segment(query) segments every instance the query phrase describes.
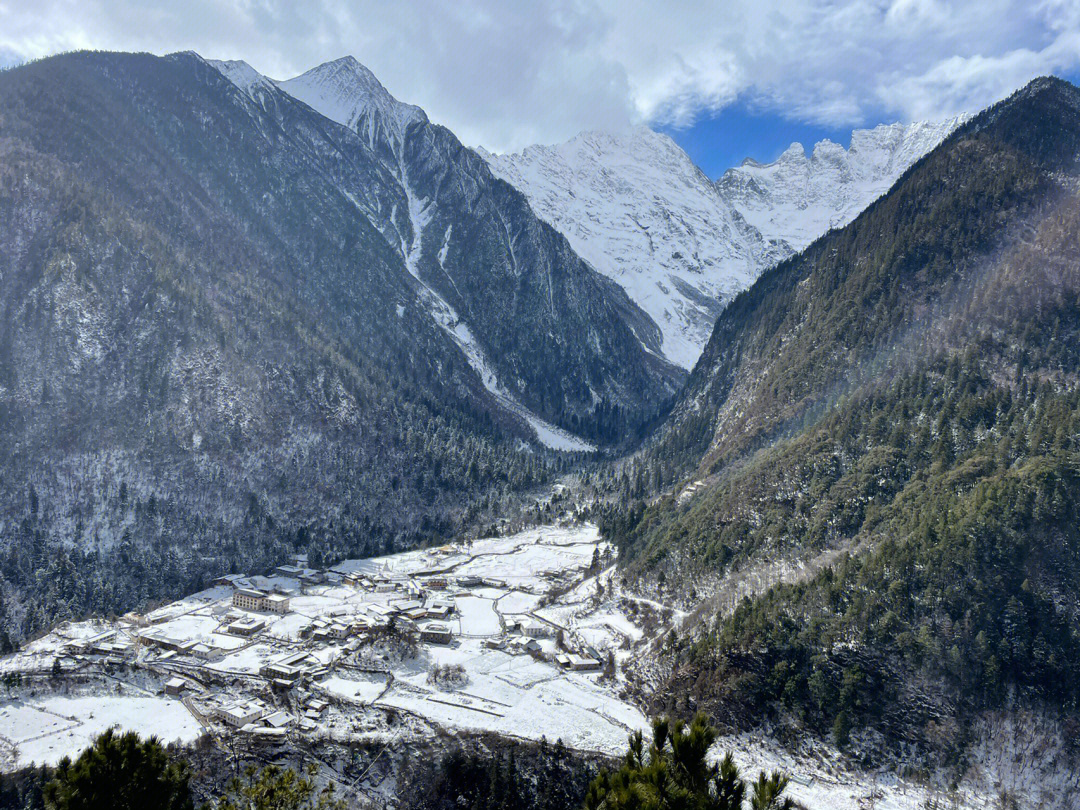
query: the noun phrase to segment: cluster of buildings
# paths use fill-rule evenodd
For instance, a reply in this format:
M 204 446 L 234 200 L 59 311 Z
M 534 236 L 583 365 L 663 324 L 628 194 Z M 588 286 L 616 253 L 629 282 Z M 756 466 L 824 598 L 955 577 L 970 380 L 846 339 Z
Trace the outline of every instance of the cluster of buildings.
M 229 650 L 193 639 L 181 638 L 171 636 L 159 630 L 148 630 L 138 633 L 138 641 L 141 645 L 155 647 L 165 651 L 166 655 L 160 657 L 159 660 L 166 660 L 176 655 L 188 655 L 206 661 L 215 661 Z
M 69 641 L 64 647 L 64 652 L 70 656 L 96 655 L 104 657 L 109 660 L 118 661 L 128 658 L 134 649 L 134 644 L 131 640 L 114 630 L 110 630 L 91 637 Z
M 412 663 L 398 669 L 398 664 L 415 650 L 412 643 L 461 646 L 458 652 L 427 648 L 417 660 L 434 666 L 445 661 L 469 660 L 475 650 L 500 650 L 511 655 L 528 655 L 567 671 L 603 670 L 603 656 L 559 623 L 558 613 L 544 612 L 541 590 L 554 575 L 507 576 L 514 584 L 464 573 L 468 570 L 510 571 L 506 565 L 474 566 L 458 547 L 424 552 L 411 566 L 396 560 L 382 565 L 352 560 L 328 571 L 311 568 L 305 555 L 299 553 L 267 575 L 230 574 L 214 580 L 217 587 L 141 615 L 129 614 L 105 631 L 65 642 L 64 650 L 91 665 L 125 659 L 155 675 L 167 695 L 177 697 L 205 728 L 254 743 L 284 741 L 293 730 L 304 733 L 351 721 L 352 705 L 416 699 L 426 689 L 410 680 L 422 675 Z M 469 673 L 483 695 L 485 667 Z M 456 700 L 451 688 L 435 701 Z M 431 559 L 441 553 L 456 556 L 453 560 Z

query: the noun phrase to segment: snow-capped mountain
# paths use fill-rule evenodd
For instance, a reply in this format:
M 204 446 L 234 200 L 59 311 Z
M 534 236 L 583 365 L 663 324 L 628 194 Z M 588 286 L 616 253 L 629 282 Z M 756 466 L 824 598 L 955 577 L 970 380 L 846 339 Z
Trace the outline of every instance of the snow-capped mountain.
M 360 133 L 372 145 L 380 136 L 400 142 L 404 136 L 404 130 L 412 122 L 427 123 L 427 116 L 420 107 L 399 101 L 388 92 L 371 71 L 350 55 L 318 66 L 292 79 L 276 82 L 278 86 L 295 98 L 305 103 L 326 117 Z
M 539 221 L 520 192 L 496 180 L 486 163 L 446 129 L 432 124 L 421 108 L 396 100 L 367 68 L 349 55 L 318 66 L 295 78 L 279 81 L 264 77 L 242 62 L 209 62 L 261 109 L 272 108 L 288 96 L 360 137 L 369 182 L 342 187 L 342 192 L 383 236 L 415 282 L 418 302 L 438 328 L 456 345 L 484 387 L 506 411 L 527 422 L 542 443 L 559 449 L 584 450 L 594 447 L 566 430 L 595 432 L 610 406 L 627 407 L 626 394 L 648 379 L 670 396 L 681 373 L 658 358 L 660 337 L 655 327 L 621 290 L 579 260 L 563 237 Z M 582 374 L 574 371 L 573 392 L 544 391 L 566 370 L 596 350 L 604 357 Z M 608 367 L 602 378 L 593 372 Z
M 495 155 L 482 151 L 495 173 L 523 191 L 538 214 L 564 234 L 581 257 L 622 286 L 632 299 L 655 320 L 663 335 L 662 351 L 669 360 L 689 369 L 696 360 L 724 303 L 756 278 L 762 267 L 784 256 L 745 226 L 711 181 L 669 137 L 642 127 L 623 135 L 589 131 L 559 146 L 532 146 L 517 154 Z
M 633 300 L 653 318 L 663 333 L 662 352 L 669 361 L 692 368 L 711 332 L 717 314 L 735 294 L 749 286 L 763 270 L 801 249 L 830 228 L 845 224 L 890 187 L 904 170 L 952 131 L 961 119 L 935 124 L 891 125 L 853 132 L 850 150 L 823 140 L 808 157 L 797 143 L 773 163 L 763 165 L 748 160 L 713 183 L 669 137 L 641 127 L 626 134 L 586 133 L 558 146 L 531 146 L 519 153 L 495 155 L 479 150 L 497 175 L 523 190 L 538 215 L 563 233 L 577 252 L 603 274 L 619 283 Z
M 884 194 L 908 167 L 935 147 L 967 117 L 961 116 L 942 122 L 919 122 L 907 125 L 898 123 L 853 131 L 849 149 L 828 140 L 819 141 L 809 156 L 801 144 L 793 143 L 774 163 L 762 164 L 750 159 L 724 173 L 716 185 L 727 202 L 766 239 L 785 244 L 793 251 L 800 251 L 828 230 L 848 224 L 871 202 Z

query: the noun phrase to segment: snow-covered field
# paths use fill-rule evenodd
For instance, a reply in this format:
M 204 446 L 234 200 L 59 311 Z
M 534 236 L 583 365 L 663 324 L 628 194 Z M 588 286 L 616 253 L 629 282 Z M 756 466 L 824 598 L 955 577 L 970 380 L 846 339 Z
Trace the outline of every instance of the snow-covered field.
M 113 726 L 147 736 L 155 735 L 164 742 L 178 741 L 189 742 L 197 738 L 203 729 L 180 702 L 155 696 L 131 695 L 87 695 L 75 696 L 47 695 L 42 697 L 5 702 L 0 709 L 0 737 L 3 741 L 5 759 L 16 767 L 36 763 L 56 764 L 63 756 L 75 756 L 97 736 Z

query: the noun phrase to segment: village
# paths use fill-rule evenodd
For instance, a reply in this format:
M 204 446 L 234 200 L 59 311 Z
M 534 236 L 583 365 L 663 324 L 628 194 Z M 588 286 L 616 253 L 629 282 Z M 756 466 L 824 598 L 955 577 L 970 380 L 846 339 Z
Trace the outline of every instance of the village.
M 131 613 L 114 620 L 65 624 L 0 663 L 0 673 L 12 699 L 0 705 L 0 752 L 5 768 L 74 755 L 106 718 L 99 699 L 92 718 L 80 715 L 80 693 L 110 690 L 118 722 L 127 728 L 145 721 L 145 732 L 186 742 L 203 735 L 251 748 L 280 746 L 326 736 L 338 739 L 386 734 L 387 718 L 411 718 L 448 729 L 491 731 L 530 739 L 558 739 L 582 749 L 616 753 L 632 730 L 648 725 L 640 710 L 619 698 L 619 665 L 644 634 L 609 604 L 614 559 L 593 525 L 540 528 L 512 535 L 315 568 L 299 553 L 269 573 L 223 575 L 206 590 L 144 614 Z
M 234 766 L 241 761 L 318 761 L 323 777 L 349 786 L 349 795 L 375 807 L 391 806 L 396 769 L 387 761 L 432 736 L 492 732 L 508 738 L 556 741 L 583 751 L 620 756 L 632 731 L 648 729 L 648 719 L 626 695 L 624 664 L 645 654 L 645 646 L 685 617 L 678 611 L 621 589 L 612 554 L 593 524 L 570 522 L 507 535 L 314 568 L 302 553 L 264 574 L 228 574 L 205 590 L 143 614 L 65 624 L 0 661 L 0 767 L 2 771 L 74 757 L 105 729 L 118 728 L 172 742 L 215 745 Z M 715 756 L 730 750 L 746 770 L 780 768 L 791 775 L 790 794 L 813 806 L 859 809 L 868 801 L 897 810 L 915 810 L 933 799 L 927 789 L 900 778 L 859 777 L 847 771 L 834 753 L 817 747 L 798 755 L 745 734 L 718 740 Z M 368 743 L 379 753 L 351 780 L 323 751 Z

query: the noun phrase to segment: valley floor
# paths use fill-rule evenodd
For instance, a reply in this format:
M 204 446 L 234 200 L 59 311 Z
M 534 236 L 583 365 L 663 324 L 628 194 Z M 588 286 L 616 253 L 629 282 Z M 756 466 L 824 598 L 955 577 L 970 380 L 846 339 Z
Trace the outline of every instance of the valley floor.
M 682 618 L 677 611 L 649 601 L 627 611 L 633 598 L 621 592 L 609 549 L 593 524 L 537 527 L 514 535 L 338 564 L 323 572 L 279 570 L 272 576 L 239 577 L 143 615 L 63 625 L 0 662 L 6 693 L 0 701 L 0 767 L 6 770 L 77 755 L 96 735 L 113 726 L 189 743 L 206 735 L 224 750 L 262 756 L 316 754 L 322 746 L 358 742 L 399 749 L 435 733 L 486 732 L 532 740 L 559 740 L 576 749 L 619 756 L 631 731 L 648 728 L 647 717 L 624 697 L 623 666 L 642 654 L 656 631 Z M 792 776 L 790 794 L 811 808 L 916 810 L 935 797 L 924 788 L 895 778 L 853 774 L 827 749 L 796 757 L 758 738 L 722 738 L 715 753 L 730 749 L 748 774 L 779 767 Z M 355 780 L 325 767 L 358 799 L 392 799 L 395 776 L 390 768 L 369 768 Z M 237 588 L 287 597 L 286 613 L 248 611 L 234 605 Z M 991 807 L 998 799 L 988 791 L 955 794 L 956 806 Z

